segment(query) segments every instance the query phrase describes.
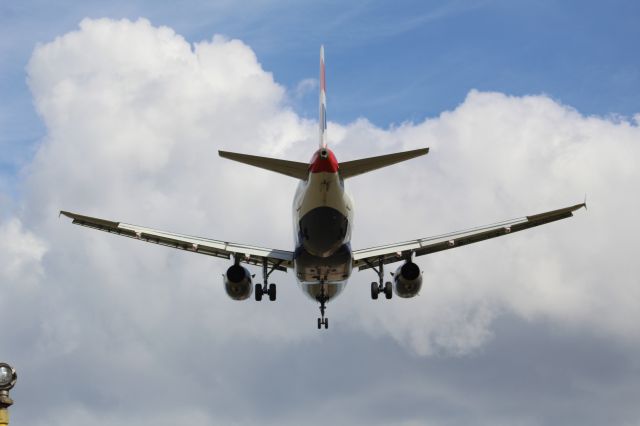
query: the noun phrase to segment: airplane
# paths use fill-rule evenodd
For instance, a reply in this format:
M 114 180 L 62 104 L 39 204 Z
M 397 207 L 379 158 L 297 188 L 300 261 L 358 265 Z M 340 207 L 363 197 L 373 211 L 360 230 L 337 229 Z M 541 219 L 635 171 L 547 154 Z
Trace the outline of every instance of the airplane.
M 310 298 L 319 304 L 320 316 L 317 320 L 317 329 L 328 329 L 328 319 L 325 313 L 327 303 L 335 298 L 344 290 L 353 270 L 374 270 L 378 280 L 371 283 L 371 298 L 375 300 L 381 293 L 389 300 L 394 293 L 401 298 L 416 297 L 422 288 L 423 272 L 414 261 L 415 257 L 455 248 L 520 231 L 574 216 L 573 212 L 585 206 L 587 202 L 542 213 L 447 234 L 356 250 L 351 249 L 351 234 L 354 212 L 353 202 L 344 190 L 346 180 L 381 168 L 426 155 L 430 148 L 424 148 L 339 163 L 334 153 L 327 145 L 326 90 L 324 49 L 322 45 L 320 50 L 319 125 L 319 146 L 308 163 L 223 151 L 219 151 L 220 157 L 257 167 L 298 179 L 299 183 L 294 197 L 293 206 L 295 249 L 291 251 L 260 247 L 174 233 L 62 211 L 59 213 L 72 219 L 72 223 L 143 241 L 225 259 L 233 259 L 233 263 L 222 277 L 226 292 L 232 300 L 247 300 L 253 293 L 257 302 L 267 295 L 270 301 L 276 301 L 276 283 L 269 283 L 269 278 L 274 271 L 294 271 L 300 287 Z M 253 276 L 243 264 L 261 266 L 263 282 L 253 284 Z M 384 265 L 403 262 L 392 275 L 392 281 L 384 282 Z

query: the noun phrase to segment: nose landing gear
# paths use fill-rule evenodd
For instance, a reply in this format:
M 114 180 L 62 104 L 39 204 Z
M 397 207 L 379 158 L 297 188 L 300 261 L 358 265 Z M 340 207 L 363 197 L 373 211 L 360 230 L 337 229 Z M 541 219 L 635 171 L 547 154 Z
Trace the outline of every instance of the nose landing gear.
M 327 299 L 325 291 L 324 283 L 321 287 L 321 293 L 317 300 L 320 302 L 320 307 L 321 317 L 317 319 L 317 325 L 318 329 L 321 329 L 323 325 L 325 329 L 328 329 L 328 318 L 325 317 L 326 303 Z
M 317 325 L 318 329 L 321 329 L 323 325 L 326 330 L 328 327 L 328 318 L 324 317 L 325 318 L 319 318 L 317 319 L 318 323 Z

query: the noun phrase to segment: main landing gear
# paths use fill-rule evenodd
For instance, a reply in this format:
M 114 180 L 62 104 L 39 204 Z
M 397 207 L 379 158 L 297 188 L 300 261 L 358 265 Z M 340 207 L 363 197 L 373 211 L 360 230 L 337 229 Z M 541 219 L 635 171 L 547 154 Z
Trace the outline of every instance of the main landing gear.
M 270 301 L 276 301 L 276 286 L 273 282 L 267 286 L 266 282 L 264 285 L 260 284 L 255 284 L 255 300 L 261 302 L 263 295 L 267 294 Z
M 383 284 L 384 280 L 384 266 L 383 259 L 379 258 L 378 266 L 373 266 L 375 265 L 367 261 L 367 263 L 377 274 L 379 279 L 379 283 L 373 282 L 371 284 L 371 298 L 377 301 L 379 293 L 384 293 L 386 299 L 391 299 L 393 294 L 393 287 L 391 282 L 387 282 Z
M 324 282 L 321 286 L 321 293 L 317 300 L 320 302 L 320 307 L 321 317 L 317 319 L 317 325 L 318 329 L 321 329 L 323 325 L 325 329 L 328 329 L 328 318 L 325 317 L 326 304 L 327 298 L 325 294 Z
M 269 271 L 268 268 L 267 260 L 266 257 L 263 261 L 263 284 L 256 284 L 254 293 L 256 301 L 261 301 L 264 294 L 268 294 L 270 301 L 276 301 L 276 284 L 272 283 L 268 285 L 268 279 L 272 272 L 276 269 L 278 265 L 276 263 Z

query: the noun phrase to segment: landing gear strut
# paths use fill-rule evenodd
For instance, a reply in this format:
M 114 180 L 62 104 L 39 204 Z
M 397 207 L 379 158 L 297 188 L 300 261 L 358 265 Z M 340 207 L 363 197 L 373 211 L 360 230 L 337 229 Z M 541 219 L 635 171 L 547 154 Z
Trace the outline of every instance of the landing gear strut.
M 323 282 L 321 285 L 321 293 L 317 300 L 320 302 L 320 307 L 321 317 L 317 319 L 317 325 L 318 329 L 321 329 L 323 325 L 325 329 L 328 329 L 328 318 L 325 317 L 326 304 L 327 298 L 325 294 L 325 289 Z
M 263 284 L 255 284 L 255 301 L 261 301 L 264 294 L 268 295 L 270 301 L 276 301 L 276 284 L 272 283 L 268 285 L 268 279 L 271 274 L 279 265 L 279 262 L 273 265 L 269 271 L 268 267 L 268 263 L 266 258 L 263 258 Z
M 391 282 L 384 283 L 384 264 L 383 259 L 381 256 L 378 260 L 378 264 L 377 268 L 373 263 L 367 261 L 366 263 L 377 273 L 379 281 L 378 283 L 374 282 L 371 283 L 371 298 L 377 301 L 379 293 L 383 292 L 386 298 L 387 299 L 391 299 L 393 294 L 393 287 Z

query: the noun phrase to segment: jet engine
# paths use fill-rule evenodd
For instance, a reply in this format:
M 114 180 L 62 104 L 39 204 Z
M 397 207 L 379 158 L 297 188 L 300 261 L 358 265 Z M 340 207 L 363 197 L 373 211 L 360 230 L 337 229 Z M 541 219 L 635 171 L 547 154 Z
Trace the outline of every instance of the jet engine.
M 250 297 L 253 291 L 252 278 L 250 273 L 246 268 L 235 264 L 229 267 L 224 277 L 225 290 L 229 297 L 234 300 L 244 300 Z
M 410 298 L 417 295 L 422 285 L 422 273 L 418 265 L 410 261 L 408 261 L 397 269 L 394 275 L 394 290 L 397 296 L 404 298 Z

